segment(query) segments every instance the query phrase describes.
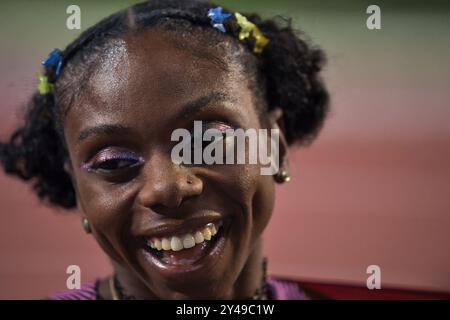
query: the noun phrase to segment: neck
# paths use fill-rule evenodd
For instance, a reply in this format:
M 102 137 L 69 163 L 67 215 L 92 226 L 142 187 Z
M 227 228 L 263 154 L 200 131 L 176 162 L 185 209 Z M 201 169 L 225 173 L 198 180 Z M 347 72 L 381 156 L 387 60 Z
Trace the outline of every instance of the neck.
M 261 289 L 263 277 L 264 278 L 263 267 L 262 242 L 260 238 L 249 256 L 243 268 L 236 281 L 229 292 L 224 298 L 229 299 L 248 299 L 254 296 L 257 291 Z M 112 262 L 115 274 L 120 283 L 121 286 L 126 295 L 135 297 L 137 299 L 147 300 L 160 299 L 135 275 L 127 268 L 125 268 L 114 261 Z M 113 299 L 109 286 L 106 282 L 100 289 L 100 294 L 109 299 Z

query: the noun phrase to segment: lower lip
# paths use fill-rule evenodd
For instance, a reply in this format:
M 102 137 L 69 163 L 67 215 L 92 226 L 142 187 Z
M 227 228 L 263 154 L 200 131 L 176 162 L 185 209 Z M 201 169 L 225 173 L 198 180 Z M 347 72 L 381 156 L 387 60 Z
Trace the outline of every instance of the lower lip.
M 148 249 L 142 247 L 141 251 L 143 254 L 145 262 L 149 263 L 152 267 L 157 269 L 166 276 L 169 277 L 177 276 L 178 274 L 195 273 L 197 272 L 204 276 L 204 272 L 208 270 L 212 270 L 224 254 L 228 232 L 228 224 L 226 222 L 219 230 L 217 234 L 211 240 L 207 241 L 205 239 L 207 245 L 203 248 L 198 248 L 203 244 L 198 244 L 194 247 L 190 249 L 184 249 L 187 250 L 192 250 L 192 252 L 196 252 L 200 255 L 192 259 L 192 262 L 188 263 L 182 263 L 170 264 L 165 262 L 160 258 L 151 253 Z M 177 252 L 174 252 L 173 255 L 176 256 Z M 179 252 L 185 251 L 183 250 Z

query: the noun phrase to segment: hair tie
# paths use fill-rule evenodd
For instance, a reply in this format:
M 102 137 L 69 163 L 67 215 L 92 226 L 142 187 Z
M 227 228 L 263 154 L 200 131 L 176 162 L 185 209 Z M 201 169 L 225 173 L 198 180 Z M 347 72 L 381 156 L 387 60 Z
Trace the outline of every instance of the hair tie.
M 41 61 L 44 66 L 53 66 L 55 69 L 56 76 L 59 76 L 63 62 L 60 49 L 55 48 L 48 56 L 45 60 Z

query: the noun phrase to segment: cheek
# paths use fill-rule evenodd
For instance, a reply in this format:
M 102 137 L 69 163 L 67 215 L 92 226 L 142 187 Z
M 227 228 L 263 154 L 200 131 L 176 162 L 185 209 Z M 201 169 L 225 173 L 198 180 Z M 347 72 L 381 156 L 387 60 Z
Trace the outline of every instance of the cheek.
M 117 226 L 128 224 L 130 215 L 125 213 L 130 213 L 130 209 L 132 204 L 130 200 L 130 192 L 133 192 L 133 186 L 126 184 L 122 185 L 112 184 L 102 181 L 95 180 L 88 174 L 82 172 L 77 180 L 77 199 L 84 213 L 87 217 L 96 233 L 110 236 L 111 237 L 115 234 L 120 234 L 120 230 Z
M 77 199 L 92 228 L 92 234 L 105 253 L 116 262 L 121 263 L 127 259 L 125 256 L 127 251 L 124 247 L 124 244 L 132 242 L 123 231 L 131 224 L 131 209 L 130 192 L 133 192 L 133 187 L 125 185 L 121 186 L 109 184 L 102 182 L 94 181 L 89 177 L 85 176 L 77 180 Z
M 260 175 L 260 166 L 256 165 L 234 165 L 232 166 L 225 166 L 220 169 L 220 175 L 222 179 L 220 183 L 221 192 L 226 193 L 228 197 L 233 199 L 240 207 L 244 214 L 242 222 L 246 229 L 250 232 L 252 240 L 256 240 L 265 229 L 269 221 L 273 211 L 275 194 L 273 176 Z
M 254 229 L 253 233 L 254 237 L 259 237 L 267 226 L 269 222 L 273 212 L 275 196 L 275 192 L 274 181 L 272 176 L 264 175 L 260 175 L 258 181 L 258 186 L 254 195 L 253 200 L 253 215 Z

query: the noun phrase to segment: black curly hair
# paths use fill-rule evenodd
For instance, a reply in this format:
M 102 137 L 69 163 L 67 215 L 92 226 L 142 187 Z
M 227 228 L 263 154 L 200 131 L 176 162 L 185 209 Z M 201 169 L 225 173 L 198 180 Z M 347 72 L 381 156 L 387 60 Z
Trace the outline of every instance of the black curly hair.
M 154 0 L 138 4 L 110 16 L 88 29 L 62 51 L 62 55 L 64 63 L 61 74 L 57 77 L 53 66 L 45 66 L 45 74 L 54 86 L 53 93 L 43 95 L 36 92 L 30 101 L 25 118 L 25 123 L 13 133 L 8 142 L 0 143 L 0 159 L 6 173 L 17 176 L 24 180 L 31 180 L 35 191 L 40 198 L 47 200 L 52 204 L 65 208 L 75 208 L 76 198 L 71 180 L 64 167 L 69 160 L 62 129 L 65 115 L 72 104 L 83 91 L 83 86 L 91 75 L 103 52 L 110 46 L 114 46 L 114 40 L 129 33 L 151 28 L 159 28 L 172 32 L 184 34 L 201 30 L 210 34 L 204 45 L 212 45 L 219 42 L 227 42 L 235 48 L 244 52 L 240 56 L 241 65 L 246 69 L 248 76 L 253 78 L 252 85 L 256 97 L 261 97 L 267 113 L 275 105 L 283 110 L 282 124 L 288 144 L 308 144 L 315 138 L 323 123 L 328 110 L 328 93 L 319 75 L 324 62 L 324 56 L 322 50 L 312 47 L 301 34 L 293 30 L 290 20 L 279 17 L 274 19 L 264 20 L 257 14 L 243 14 L 252 22 L 257 25 L 270 42 L 261 54 L 252 54 L 253 40 L 238 41 L 238 34 L 240 29 L 235 19 L 227 19 L 224 23 L 228 33 L 218 32 L 211 27 L 211 20 L 206 16 L 209 9 L 217 6 L 209 1 L 197 0 Z

